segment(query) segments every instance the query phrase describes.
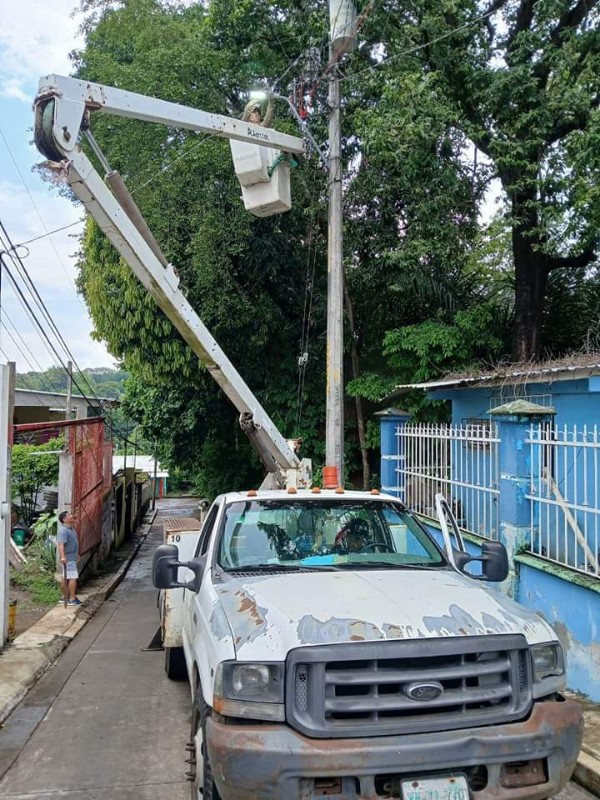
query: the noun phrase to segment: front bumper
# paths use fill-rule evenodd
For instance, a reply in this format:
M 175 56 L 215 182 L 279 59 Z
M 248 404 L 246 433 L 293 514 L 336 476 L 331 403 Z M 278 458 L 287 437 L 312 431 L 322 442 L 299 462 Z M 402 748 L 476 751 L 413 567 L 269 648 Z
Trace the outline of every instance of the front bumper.
M 311 800 L 318 797 L 370 800 L 401 796 L 382 791 L 382 776 L 411 778 L 481 766 L 487 767 L 487 786 L 470 794 L 478 800 L 544 800 L 559 791 L 568 780 L 575 766 L 583 735 L 582 711 L 576 702 L 561 697 L 558 701 L 535 703 L 527 721 L 497 726 L 421 734 L 349 739 L 310 739 L 284 725 L 253 725 L 225 724 L 212 718 L 207 719 L 206 735 L 213 776 L 222 800 Z M 545 764 L 540 784 L 506 786 L 502 771 L 503 765 L 516 762 L 530 762 L 539 759 Z M 334 779 L 331 786 L 326 786 L 325 778 Z

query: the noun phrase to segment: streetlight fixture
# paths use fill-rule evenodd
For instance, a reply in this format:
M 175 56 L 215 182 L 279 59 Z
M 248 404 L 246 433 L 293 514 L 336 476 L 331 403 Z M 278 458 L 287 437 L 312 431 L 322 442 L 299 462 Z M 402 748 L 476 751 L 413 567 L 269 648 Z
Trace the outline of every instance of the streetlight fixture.
M 302 118 L 288 97 L 273 92 L 269 90 L 258 90 L 250 92 L 249 96 L 253 99 L 265 99 L 269 100 L 273 99 L 282 100 L 286 102 L 294 117 L 298 123 L 302 131 L 309 140 L 315 149 L 324 167 L 328 170 L 328 160 L 312 135 L 306 123 Z

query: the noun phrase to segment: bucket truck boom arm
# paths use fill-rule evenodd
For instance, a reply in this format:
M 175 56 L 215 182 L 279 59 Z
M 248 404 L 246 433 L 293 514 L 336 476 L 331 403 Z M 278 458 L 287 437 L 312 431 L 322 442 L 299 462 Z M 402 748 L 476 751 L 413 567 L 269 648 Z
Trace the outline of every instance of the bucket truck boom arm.
M 35 105 L 35 141 L 38 148 L 50 161 L 59 162 L 67 182 L 134 273 L 240 413 L 240 423 L 252 442 L 274 484 L 291 486 L 310 483 L 310 463 L 299 459 L 292 445 L 284 438 L 186 299 L 180 288 L 176 270 L 166 260 L 149 234 L 139 211 L 116 173 L 108 174 L 107 179 L 111 187 L 120 186 L 120 190 L 110 191 L 78 143 L 79 135 L 86 125 L 88 111 L 101 111 L 217 135 L 296 153 L 303 152 L 303 142 L 299 138 L 223 116 L 212 114 L 149 97 L 75 79 L 51 75 L 41 79 Z

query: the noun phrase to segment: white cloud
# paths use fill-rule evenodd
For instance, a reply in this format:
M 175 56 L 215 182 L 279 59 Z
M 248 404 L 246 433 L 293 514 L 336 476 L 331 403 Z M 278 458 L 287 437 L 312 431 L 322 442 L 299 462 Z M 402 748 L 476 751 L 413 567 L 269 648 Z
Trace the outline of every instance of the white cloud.
M 77 7 L 76 0 L 55 0 L 43 3 L 38 0 L 18 0 L 14 2 L 3 2 L 0 14 L 0 85 L 2 93 L 8 96 L 31 99 L 39 77 L 49 73 L 67 74 L 70 69 L 69 51 L 81 45 L 82 40 L 78 30 L 81 15 L 72 16 Z
M 44 235 L 50 231 L 69 225 L 83 218 L 82 208 L 74 205 L 64 198 L 50 194 L 43 186 L 40 190 L 30 189 L 29 194 L 23 184 L 0 179 L 0 217 L 14 245 L 42 236 L 44 237 L 18 250 L 32 278 L 38 287 L 50 287 L 74 292 L 75 270 L 73 255 L 77 252 L 77 234 L 81 233 L 82 225 L 77 225 L 49 236 Z
M 18 82 L 14 80 L 8 80 L 4 88 L 0 89 L 0 94 L 5 97 L 17 99 L 24 103 L 29 104 L 31 103 L 31 97 L 21 90 Z
M 102 344 L 92 340 L 89 335 L 93 327 L 83 300 L 76 292 L 75 283 L 76 274 L 75 257 L 82 225 L 78 224 L 49 236 L 47 232 L 82 220 L 82 209 L 67 200 L 49 193 L 45 187 L 28 192 L 23 185 L 0 179 L 0 217 L 14 245 L 42 236 L 43 238 L 17 249 L 27 273 L 79 366 L 112 366 L 114 361 Z M 5 317 L 0 335 L 1 359 L 16 360 L 18 371 L 35 370 L 66 362 L 69 358 L 63 346 L 51 337 L 60 357 L 54 354 L 25 309 L 24 304 L 11 280 L 7 279 L 3 283 L 2 307 Z M 25 279 L 11 259 L 5 259 L 11 274 L 46 331 L 52 328 L 36 305 Z
M 36 91 L 39 77 L 51 73 L 68 74 L 71 68 L 68 53 L 83 44 L 78 29 L 82 16 L 72 17 L 78 0 L 55 0 L 45 3 L 34 0 L 0 1 L 0 102 L 2 122 L 2 139 L 0 143 L 0 217 L 14 245 L 40 237 L 44 237 L 17 250 L 27 271 L 51 317 L 79 366 L 113 366 L 114 362 L 103 345 L 89 338 L 93 327 L 84 303 L 75 288 L 75 257 L 81 225 L 75 225 L 50 236 L 46 233 L 83 219 L 83 209 L 60 196 L 29 171 L 32 164 L 40 160 L 39 153 L 29 145 L 33 115 L 20 102 L 30 103 Z M 64 347 L 51 337 L 59 355 L 54 354 L 27 312 L 22 301 L 6 275 L 2 287 L 2 327 L 0 331 L 0 360 L 15 360 L 19 371 L 36 370 L 66 362 L 69 358 Z M 16 269 L 8 260 L 9 268 L 48 335 L 51 328 Z

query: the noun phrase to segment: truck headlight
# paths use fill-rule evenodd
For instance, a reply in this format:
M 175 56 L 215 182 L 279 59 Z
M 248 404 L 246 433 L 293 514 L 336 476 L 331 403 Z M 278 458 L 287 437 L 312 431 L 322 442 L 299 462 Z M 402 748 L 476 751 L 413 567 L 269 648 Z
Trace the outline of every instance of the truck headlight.
M 533 690 L 534 699 L 563 689 L 565 684 L 564 676 L 565 670 L 563 653 L 561 645 L 557 642 L 548 642 L 531 647 L 534 683 Z
M 216 670 L 214 688 L 214 710 L 224 716 L 270 721 L 285 721 L 284 696 L 284 665 L 280 663 L 260 663 L 231 661 L 219 663 Z

